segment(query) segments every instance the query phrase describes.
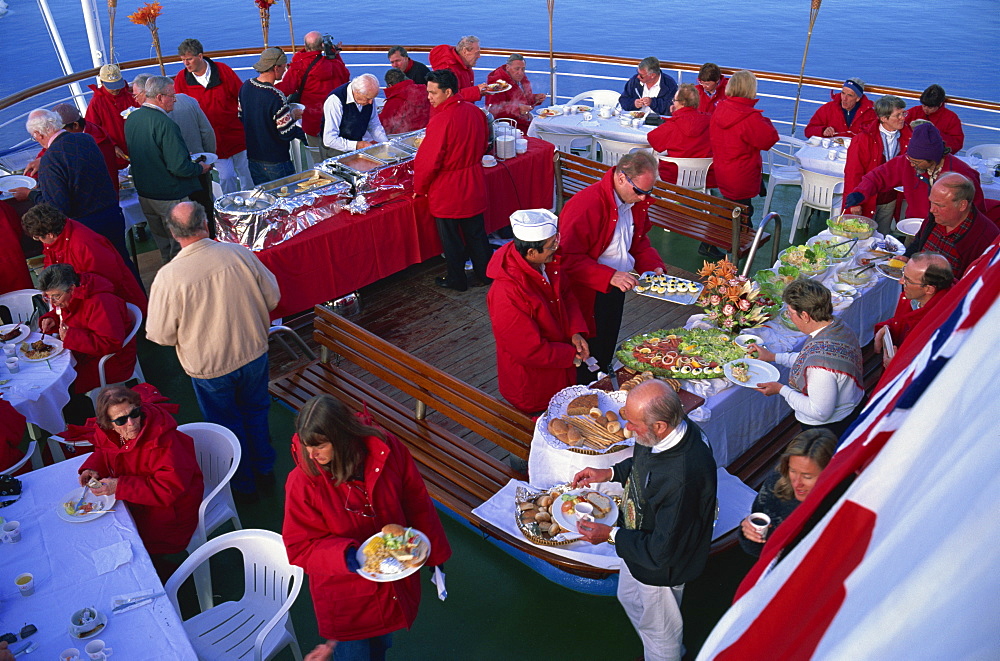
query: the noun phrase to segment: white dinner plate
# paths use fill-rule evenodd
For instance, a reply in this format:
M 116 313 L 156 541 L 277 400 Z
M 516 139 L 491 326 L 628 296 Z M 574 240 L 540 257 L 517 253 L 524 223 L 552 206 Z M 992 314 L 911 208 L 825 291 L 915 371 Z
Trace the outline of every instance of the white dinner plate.
M 503 93 L 509 91 L 512 87 L 509 82 L 503 81 L 497 81 L 497 83 L 503 83 L 504 86 L 496 90 L 485 90 L 484 93 L 487 94 L 496 94 Z M 495 82 L 491 84 L 496 84 Z
M 910 236 L 914 236 L 918 233 L 924 219 L 919 218 L 907 218 L 897 222 L 896 227 L 897 230 L 902 233 Z
M 779 372 L 776 367 L 762 360 L 751 358 L 742 358 L 723 365 L 724 374 L 731 382 L 741 387 L 756 388 L 758 383 L 777 382 L 780 376 Z M 748 365 L 749 380 L 743 383 L 732 376 L 732 364 L 738 362 L 742 362 Z
M 356 571 L 362 577 L 375 582 L 391 582 L 403 579 L 417 572 L 426 562 L 426 558 L 429 558 L 431 553 L 431 545 L 428 537 L 422 532 L 415 529 L 411 529 L 422 541 L 427 547 L 427 555 L 424 562 L 417 566 L 411 567 L 407 567 L 400 572 L 388 574 L 367 572 L 363 569 L 366 558 L 363 550 L 368 543 L 376 537 L 382 536 L 383 533 L 380 532 L 373 535 L 363 542 L 356 552 L 356 557 L 358 562 L 361 567 Z
M 19 359 L 28 362 L 41 362 L 52 359 L 62 353 L 64 349 L 62 341 L 58 338 L 46 335 L 41 337 L 46 344 L 55 347 L 48 356 L 41 358 L 29 358 L 24 353 L 23 342 L 18 345 L 17 352 Z
M 75 506 L 83 495 L 84 487 L 77 487 L 63 497 L 56 505 L 56 513 L 62 520 L 73 523 L 87 522 L 101 517 L 114 506 L 116 499 L 113 495 L 97 496 L 87 489 L 85 503 L 92 503 L 96 509 L 90 514 L 71 514 L 66 510 L 65 503 Z
M 13 338 L 0 343 L 0 344 L 13 343 L 18 343 L 25 339 L 31 332 L 28 326 L 24 324 L 8 324 L 4 325 L 0 325 L 0 335 L 5 334 L 16 328 L 19 328 L 19 334 Z
M 192 153 L 191 156 L 192 162 L 196 159 L 201 156 L 205 156 L 207 158 L 203 162 L 210 165 L 215 163 L 218 159 L 217 155 L 213 153 Z
M 563 114 L 563 110 L 552 107 L 550 107 L 538 111 L 538 116 L 544 118 L 553 117 L 558 116 Z
M 561 494 L 550 508 L 550 512 L 553 519 L 563 528 L 572 533 L 579 533 L 577 526 L 580 519 L 578 515 L 574 512 L 567 514 L 562 511 L 562 507 L 563 501 Z M 612 506 L 610 511 L 606 516 L 599 518 L 594 518 L 595 522 L 611 526 L 615 525 L 617 521 L 619 512 L 618 507 L 612 499 Z M 588 488 L 582 488 L 565 492 L 563 495 L 575 496 L 597 491 L 596 489 Z
M 735 344 L 743 349 L 747 349 L 751 346 L 764 346 L 764 344 L 760 337 L 749 334 L 740 334 L 734 340 Z
M 7 199 L 12 197 L 11 189 L 22 188 L 35 189 L 37 186 L 37 182 L 34 178 L 22 175 L 7 175 L 0 178 L 0 199 Z

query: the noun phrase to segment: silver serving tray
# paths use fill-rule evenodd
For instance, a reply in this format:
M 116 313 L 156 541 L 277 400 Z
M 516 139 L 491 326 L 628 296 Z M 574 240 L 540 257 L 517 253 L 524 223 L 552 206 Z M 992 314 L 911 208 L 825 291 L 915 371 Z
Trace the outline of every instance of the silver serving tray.
M 704 284 L 664 274 L 666 283 L 675 285 L 681 284 L 686 287 L 692 284 L 697 287 L 697 291 L 674 292 L 658 293 L 650 290 L 638 291 L 639 287 L 650 287 L 661 281 L 651 271 L 637 276 L 639 280 L 637 288 L 631 290 L 640 295 L 676 303 L 680 305 L 692 305 L 696 303 L 704 287 Z
M 308 169 L 301 172 L 269 182 L 262 184 L 258 188 L 264 192 L 272 194 L 279 198 L 287 198 L 306 193 L 311 193 L 321 188 L 343 180 L 339 177 L 320 169 Z M 314 179 L 318 182 L 308 188 L 300 189 L 299 184 L 309 181 Z
M 392 138 L 391 142 L 393 145 L 412 153 L 416 153 L 418 147 L 417 143 L 423 139 L 427 129 L 421 129 L 416 131 L 400 134 Z
M 384 142 L 363 149 L 356 152 L 388 165 L 398 163 L 409 159 L 413 156 L 411 152 L 394 145 L 388 142 Z

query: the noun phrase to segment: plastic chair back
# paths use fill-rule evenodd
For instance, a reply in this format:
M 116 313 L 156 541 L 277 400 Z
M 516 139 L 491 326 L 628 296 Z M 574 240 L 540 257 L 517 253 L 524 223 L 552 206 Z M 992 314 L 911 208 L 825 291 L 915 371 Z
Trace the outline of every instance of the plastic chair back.
M 713 161 L 712 157 L 706 158 L 679 158 L 671 157 L 658 153 L 657 158 L 662 161 L 676 164 L 678 169 L 676 185 L 691 190 L 705 192 L 707 175 Z
M 28 444 L 25 451 L 24 456 L 11 466 L 7 467 L 6 469 L 0 470 L 0 475 L 12 475 L 22 468 L 26 464 L 31 461 L 33 470 L 43 467 L 39 443 L 32 439 Z
M 47 310 L 48 306 L 44 303 L 44 299 L 41 292 L 36 289 L 24 289 L 13 291 L 0 295 L 0 308 L 4 308 L 9 312 L 11 323 L 27 323 L 34 313 L 36 297 L 43 302 L 42 308 Z
M 571 153 L 574 148 L 585 157 L 591 160 L 596 160 L 594 135 L 585 134 L 553 132 L 545 129 L 537 129 L 537 137 L 554 145 L 559 152 Z
M 820 210 L 831 210 L 837 186 L 843 187 L 844 178 L 814 172 L 800 168 L 802 179 L 802 198 L 803 204 Z
M 125 303 L 132 323 L 132 328 L 122 344 L 123 348 L 129 344 L 135 337 L 141 325 L 143 317 L 141 310 L 135 305 L 131 303 Z M 101 390 L 108 385 L 106 377 L 105 364 L 118 352 L 115 352 L 101 357 L 98 363 L 98 373 L 100 382 L 100 386 L 89 391 L 86 395 L 93 401 L 96 410 L 97 396 Z M 137 354 L 133 370 L 128 380 L 137 378 L 140 383 L 145 381 L 138 359 Z
M 968 149 L 966 152 L 967 155 L 977 157 L 981 159 L 1000 158 L 1000 144 L 983 144 Z
M 597 143 L 601 150 L 601 162 L 608 166 L 616 166 L 622 157 L 632 152 L 641 150 L 652 153 L 652 149 L 648 143 L 640 143 L 626 142 L 603 137 L 597 137 Z
M 621 92 L 612 90 L 592 90 L 575 95 L 566 105 L 575 105 L 587 100 L 592 101 L 595 111 L 599 105 L 608 105 L 614 108 L 619 104 L 619 100 L 621 96 Z

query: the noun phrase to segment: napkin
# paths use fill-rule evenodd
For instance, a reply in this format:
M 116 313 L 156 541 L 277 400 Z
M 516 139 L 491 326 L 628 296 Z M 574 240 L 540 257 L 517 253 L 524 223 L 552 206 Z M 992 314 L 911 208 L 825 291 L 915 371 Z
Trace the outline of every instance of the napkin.
M 124 540 L 114 544 L 95 550 L 91 554 L 94 563 L 97 570 L 98 575 L 104 574 L 114 570 L 118 567 L 131 561 L 133 556 L 130 544 L 128 540 Z
M 446 575 L 441 571 L 440 567 L 435 567 L 431 581 L 436 586 L 438 597 L 443 602 L 447 597 L 447 593 L 445 581 Z

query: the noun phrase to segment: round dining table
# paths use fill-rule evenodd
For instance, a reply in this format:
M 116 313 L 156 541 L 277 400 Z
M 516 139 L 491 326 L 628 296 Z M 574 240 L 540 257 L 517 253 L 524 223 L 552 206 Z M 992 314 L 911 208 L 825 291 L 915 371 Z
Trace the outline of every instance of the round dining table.
M 794 154 L 803 169 L 832 176 L 843 177 L 845 173 L 847 148 L 841 145 L 831 144 L 830 148 L 818 145 L 806 144 Z
M 71 386 L 76 377 L 75 360 L 71 351 L 65 349 L 48 360 L 30 361 L 20 357 L 18 362 L 19 372 L 11 373 L 5 363 L 0 369 L 0 395 L 7 401 L 32 424 L 52 433 L 62 432 L 66 425 L 62 409 L 69 403 Z M 43 337 L 38 332 L 33 332 L 23 341 L 31 343 Z

